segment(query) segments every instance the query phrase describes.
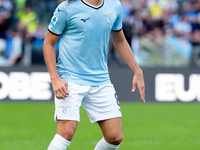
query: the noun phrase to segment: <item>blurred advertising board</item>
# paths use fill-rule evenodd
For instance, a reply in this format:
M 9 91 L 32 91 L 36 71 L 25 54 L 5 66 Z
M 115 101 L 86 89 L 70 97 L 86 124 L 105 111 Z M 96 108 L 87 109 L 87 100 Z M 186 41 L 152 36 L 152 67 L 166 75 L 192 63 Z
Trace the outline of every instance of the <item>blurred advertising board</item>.
M 156 69 L 143 69 L 145 84 L 145 98 L 146 102 L 200 102 L 200 70 L 196 68 L 197 69 L 180 69 L 176 68 L 172 69 L 164 69 L 158 68 Z M 111 69 L 110 70 L 111 79 L 116 89 L 119 99 L 129 101 L 138 102 L 142 101 L 140 99 L 139 91 L 137 90 L 133 93 L 131 93 L 133 72 L 128 68 L 119 68 L 117 69 L 115 68 Z
M 16 101 L 24 101 L 31 100 L 36 101 L 40 100 L 44 101 L 48 101 L 53 99 L 52 87 L 51 86 L 50 77 L 46 67 L 42 66 L 44 67 L 38 66 L 39 67 L 34 66 L 36 67 L 18 67 L 0 68 L 0 100 L 3 101 L 11 100 Z
M 143 69 L 146 89 L 145 92 L 146 102 L 200 102 L 200 73 L 199 69 L 179 69 Z M 51 83 L 49 74 L 45 66 L 34 66 L 32 67 L 4 67 L 0 68 L 0 101 L 53 101 L 54 96 Z M 125 67 L 124 68 L 118 67 L 112 67 L 114 68 L 109 68 L 111 80 L 117 92 L 118 97 L 120 101 L 137 102 L 142 102 L 140 99 L 140 95 L 138 89 L 133 93 L 131 92 L 132 86 L 132 78 L 134 74 L 129 68 Z

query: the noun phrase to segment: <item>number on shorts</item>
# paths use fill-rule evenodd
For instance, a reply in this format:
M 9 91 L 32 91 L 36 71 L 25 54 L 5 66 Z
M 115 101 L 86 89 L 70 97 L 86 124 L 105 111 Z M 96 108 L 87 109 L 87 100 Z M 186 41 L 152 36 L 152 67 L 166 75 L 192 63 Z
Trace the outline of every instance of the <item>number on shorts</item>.
M 120 105 L 119 100 L 116 92 L 115 94 L 116 102 L 118 105 L 119 107 Z

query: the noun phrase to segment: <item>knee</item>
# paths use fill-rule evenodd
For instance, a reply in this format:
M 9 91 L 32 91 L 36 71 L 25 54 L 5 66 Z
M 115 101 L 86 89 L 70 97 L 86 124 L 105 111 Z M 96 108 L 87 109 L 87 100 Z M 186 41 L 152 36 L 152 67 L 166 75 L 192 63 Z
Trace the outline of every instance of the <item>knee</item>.
M 62 137 L 69 141 L 71 141 L 76 130 L 76 125 L 63 124 L 59 123 L 57 127 L 57 134 L 61 135 Z
M 119 145 L 122 141 L 123 139 L 123 135 L 119 136 L 117 136 L 113 141 L 111 144 L 115 145 Z
M 123 138 L 123 134 L 119 134 L 121 135 L 117 135 L 109 137 L 110 138 L 105 138 L 107 142 L 114 145 L 118 145 L 122 142 Z
M 69 128 L 64 128 L 66 129 L 58 130 L 57 134 L 58 133 L 59 134 L 64 138 L 69 141 L 71 141 L 75 132 L 74 130 Z

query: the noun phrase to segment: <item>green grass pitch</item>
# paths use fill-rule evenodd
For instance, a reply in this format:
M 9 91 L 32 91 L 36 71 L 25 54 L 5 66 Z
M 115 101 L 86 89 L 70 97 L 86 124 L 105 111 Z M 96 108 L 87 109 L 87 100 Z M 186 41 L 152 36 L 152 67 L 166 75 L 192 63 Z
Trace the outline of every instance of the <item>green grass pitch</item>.
M 200 103 L 127 103 L 123 102 L 121 104 L 124 138 L 119 150 L 195 150 L 200 149 Z M 43 102 L 45 103 L 37 102 L 36 103 L 30 102 L 0 102 L 0 150 L 46 150 L 56 131 L 56 124 L 53 120 L 54 110 L 54 104 L 51 102 Z M 97 123 L 91 125 L 85 111 L 81 107 L 81 121 L 74 136 L 73 141 L 67 150 L 93 150 L 96 144 L 102 137 L 102 136 Z

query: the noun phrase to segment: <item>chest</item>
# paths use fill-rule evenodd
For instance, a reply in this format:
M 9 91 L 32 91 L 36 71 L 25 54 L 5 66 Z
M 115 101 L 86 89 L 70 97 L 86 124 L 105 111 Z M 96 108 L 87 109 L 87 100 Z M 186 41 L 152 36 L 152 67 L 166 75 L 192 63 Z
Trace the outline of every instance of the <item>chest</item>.
M 66 26 L 68 30 L 74 30 L 78 32 L 84 31 L 85 32 L 105 31 L 109 31 L 111 30 L 113 26 L 117 16 L 115 11 L 113 9 L 109 9 L 103 8 L 97 10 L 92 8 L 85 9 L 81 8 L 74 13 L 75 14 L 70 15 L 68 21 L 67 26 Z

